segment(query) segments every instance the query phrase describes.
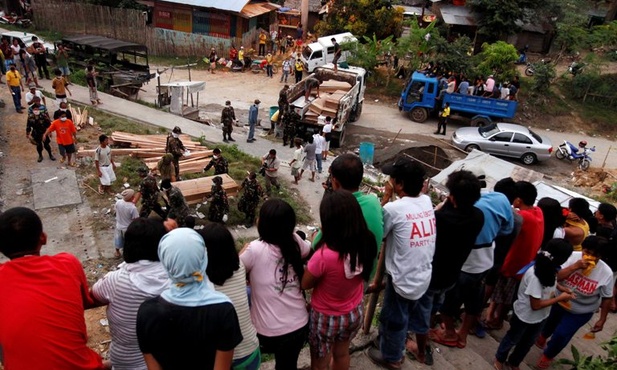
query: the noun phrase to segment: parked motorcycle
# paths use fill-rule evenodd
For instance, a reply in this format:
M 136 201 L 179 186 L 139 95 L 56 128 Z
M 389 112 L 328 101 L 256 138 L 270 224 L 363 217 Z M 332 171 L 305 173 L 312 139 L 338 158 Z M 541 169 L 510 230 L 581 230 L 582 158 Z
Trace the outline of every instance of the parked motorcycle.
M 533 76 L 535 73 L 535 69 L 533 65 L 533 64 L 528 62 L 526 65 L 525 71 L 524 72 L 526 76 Z
M 569 67 L 568 70 L 568 72 L 574 76 L 575 76 L 581 73 L 582 72 L 585 65 L 584 63 L 580 63 L 575 61 L 573 61 Z
M 267 62 L 264 58 L 263 60 L 253 60 L 251 69 L 254 73 L 258 73 L 262 71 L 266 72 L 266 68 Z M 272 70 L 273 74 L 277 74 L 278 72 L 278 67 L 274 64 L 272 64 Z
M 12 14 L 4 14 L 0 16 L 0 24 L 12 25 L 19 26 L 24 28 L 28 28 L 31 24 L 31 20 L 28 18 L 19 16 L 14 13 L 10 13 Z
M 587 147 L 587 142 L 583 140 L 578 143 L 578 148 L 571 143 L 566 140 L 559 146 L 555 152 L 556 158 L 560 160 L 567 159 L 571 161 L 578 160 L 578 168 L 584 171 L 586 171 L 590 166 L 592 159 L 590 156 L 590 152 L 595 152 L 595 146 L 590 148 Z

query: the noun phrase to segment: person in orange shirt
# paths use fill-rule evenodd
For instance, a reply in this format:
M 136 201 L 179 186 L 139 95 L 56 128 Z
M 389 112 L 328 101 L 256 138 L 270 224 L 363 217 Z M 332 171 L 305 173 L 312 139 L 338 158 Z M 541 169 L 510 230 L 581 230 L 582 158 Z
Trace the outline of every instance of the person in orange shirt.
M 77 167 L 76 163 L 72 161 L 72 154 L 76 152 L 75 142 L 77 141 L 76 136 L 77 131 L 72 120 L 66 118 L 66 112 L 60 112 L 60 118 L 52 121 L 50 126 L 46 131 L 43 137 L 43 142 L 52 132 L 56 132 L 56 138 L 58 145 L 59 151 L 62 156 L 60 163 L 63 163 L 68 158 L 67 164 L 73 167 Z

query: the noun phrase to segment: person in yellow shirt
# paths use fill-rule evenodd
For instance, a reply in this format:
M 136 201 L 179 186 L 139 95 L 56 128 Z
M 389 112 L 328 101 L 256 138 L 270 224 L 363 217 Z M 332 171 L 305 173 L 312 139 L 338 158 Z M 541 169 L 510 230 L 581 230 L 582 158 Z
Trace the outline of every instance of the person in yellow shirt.
M 241 46 L 239 51 L 238 54 L 238 59 L 240 62 L 242 66 L 242 72 L 244 72 L 244 70 L 246 67 L 244 61 L 244 48 L 245 47 Z
M 259 52 L 258 54 L 262 56 L 266 55 L 265 53 L 265 49 L 267 38 L 267 37 L 266 33 L 262 30 L 260 33 L 259 38 Z
M 266 69 L 267 77 L 273 78 L 273 69 L 272 65 L 273 61 L 273 55 L 269 52 L 266 56 Z
M 302 59 L 297 58 L 295 64 L 295 82 L 298 83 L 302 80 L 303 70 L 304 66 L 301 60 Z
M 23 113 L 23 108 L 21 104 L 21 94 L 24 90 L 21 74 L 16 70 L 16 65 L 12 64 L 9 71 L 7 73 L 7 85 L 12 96 L 16 111 L 19 113 Z
M 437 131 L 433 133 L 436 134 L 446 135 L 446 126 L 448 119 L 450 115 L 450 104 L 446 102 L 445 106 L 439 115 L 439 120 L 437 130 Z M 443 128 L 443 132 L 441 132 L 442 127 Z

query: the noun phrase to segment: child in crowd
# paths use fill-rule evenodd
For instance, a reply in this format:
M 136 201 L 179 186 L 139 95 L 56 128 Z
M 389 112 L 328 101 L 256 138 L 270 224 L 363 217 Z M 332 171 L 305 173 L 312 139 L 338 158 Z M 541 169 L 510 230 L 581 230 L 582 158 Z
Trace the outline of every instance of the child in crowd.
M 362 323 L 363 281 L 368 281 L 377 249 L 373 234 L 368 229 L 358 202 L 352 193 L 344 190 L 338 190 L 322 200 L 320 208 L 320 216 L 323 227 L 321 240 L 308 264 L 302 280 L 302 289 L 313 289 L 311 304 L 309 332 L 309 341 L 311 352 L 312 369 L 326 369 L 331 362 L 334 369 L 348 369 L 350 361 L 349 345 Z
M 52 81 L 52 87 L 54 90 L 56 98 L 56 101 L 58 104 L 62 102 L 67 103 L 67 91 L 68 95 L 72 95 L 68 87 L 68 83 L 62 75 L 62 72 L 59 68 L 54 71 L 56 77 Z
M 563 239 L 553 239 L 546 244 L 545 249 L 537 254 L 534 265 L 525 272 L 519 287 L 517 300 L 513 304 L 514 313 L 510 321 L 510 328 L 501 342 L 495 356 L 494 367 L 498 370 L 503 369 L 506 362 L 511 369 L 518 370 L 520 364 L 538 337 L 553 304 L 575 298 L 574 294 L 570 291 L 564 291 L 556 297 L 554 296 L 556 281 L 557 269 L 571 256 L 573 249 L 572 244 Z M 514 346 L 514 351 L 509 352 Z

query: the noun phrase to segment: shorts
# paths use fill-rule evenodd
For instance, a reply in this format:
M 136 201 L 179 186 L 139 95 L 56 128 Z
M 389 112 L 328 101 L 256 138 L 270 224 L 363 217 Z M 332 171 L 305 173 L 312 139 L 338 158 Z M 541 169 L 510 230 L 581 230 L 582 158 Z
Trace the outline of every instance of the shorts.
M 417 334 L 426 334 L 429 332 L 430 326 L 431 315 L 439 311 L 445 299 L 445 293 L 454 287 L 454 284 L 450 287 L 441 289 L 428 289 L 422 297 L 416 301 L 416 304 L 409 318 L 410 321 L 409 326 L 412 331 Z
M 320 358 L 324 358 L 330 353 L 335 342 L 342 342 L 350 340 L 355 336 L 362 325 L 363 317 L 362 303 L 348 313 L 343 315 L 329 315 L 323 314 L 311 309 L 309 321 L 309 334 L 308 339 L 310 346 L 311 355 Z
M 116 181 L 116 176 L 114 172 L 113 168 L 110 164 L 106 166 L 99 166 L 102 175 L 99 178 L 101 185 L 106 186 L 110 186 L 112 182 Z
M 66 145 L 58 144 L 58 147 L 60 155 L 64 157 L 67 154 L 72 154 L 76 152 L 75 146 L 74 144 Z
M 480 273 L 472 274 L 461 271 L 455 286 L 446 293 L 444 303 L 440 312 L 451 317 L 457 317 L 462 303 L 465 308 L 465 312 L 470 315 L 476 316 L 481 314 L 484 304 L 484 286 L 483 281 L 488 271 Z
M 295 177 L 295 176 L 299 175 L 299 172 L 300 168 L 292 167 L 291 170 L 291 175 Z
M 68 66 L 64 67 L 59 66 L 58 68 L 62 73 L 63 76 L 69 76 L 71 74 L 70 70 Z
M 59 103 L 65 102 L 63 103 L 68 103 L 67 96 L 65 94 L 61 95 L 56 94 L 56 103 L 61 104 Z
M 124 245 L 125 238 L 125 234 L 126 230 L 115 229 L 114 238 L 114 245 L 116 249 L 123 249 Z
M 332 63 L 336 65 L 339 59 L 340 59 L 340 55 L 335 57 L 334 56 Z
M 498 279 L 492 294 L 491 299 L 494 303 L 500 304 L 511 305 L 514 301 L 517 294 L 519 284 L 519 280 L 515 278 L 511 278 L 505 277 L 500 275 Z
M 312 159 L 305 159 L 302 168 L 302 170 L 309 170 L 313 172 L 317 171 L 316 170 L 316 159 L 314 158 Z

